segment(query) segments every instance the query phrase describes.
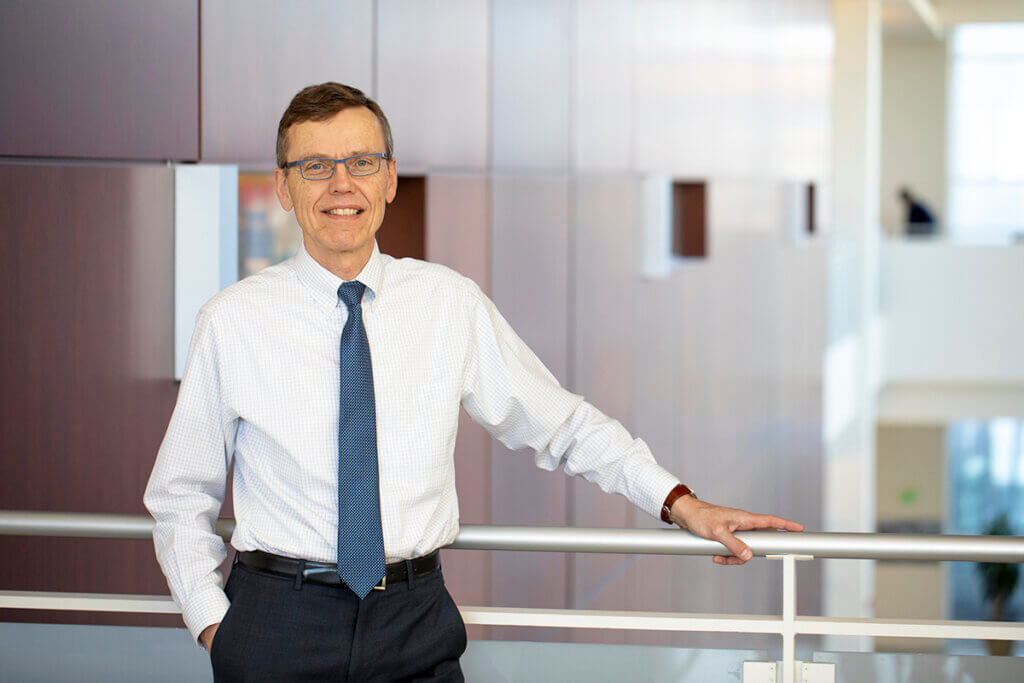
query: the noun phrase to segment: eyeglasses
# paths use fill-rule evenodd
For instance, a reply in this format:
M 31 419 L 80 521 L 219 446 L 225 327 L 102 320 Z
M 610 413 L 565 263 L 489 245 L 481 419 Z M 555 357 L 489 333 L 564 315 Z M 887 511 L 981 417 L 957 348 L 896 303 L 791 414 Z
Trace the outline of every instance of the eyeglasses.
M 366 176 L 376 174 L 380 169 L 382 159 L 389 160 L 389 155 L 378 153 L 369 153 L 351 156 L 343 159 L 315 158 L 304 159 L 286 163 L 285 169 L 298 166 L 302 177 L 307 180 L 326 180 L 332 177 L 338 163 L 342 163 L 351 176 Z

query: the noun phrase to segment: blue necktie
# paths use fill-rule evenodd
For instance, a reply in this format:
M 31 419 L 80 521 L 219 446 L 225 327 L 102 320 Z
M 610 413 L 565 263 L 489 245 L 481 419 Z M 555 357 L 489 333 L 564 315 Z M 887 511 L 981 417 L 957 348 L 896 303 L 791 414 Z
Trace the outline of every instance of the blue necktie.
M 374 391 L 370 351 L 361 312 L 361 301 L 366 286 L 356 281 L 344 282 L 337 292 L 349 311 L 341 337 L 340 353 L 338 508 L 339 512 L 337 566 L 340 577 L 362 600 L 385 575 L 385 561 L 379 499 L 379 485 Z

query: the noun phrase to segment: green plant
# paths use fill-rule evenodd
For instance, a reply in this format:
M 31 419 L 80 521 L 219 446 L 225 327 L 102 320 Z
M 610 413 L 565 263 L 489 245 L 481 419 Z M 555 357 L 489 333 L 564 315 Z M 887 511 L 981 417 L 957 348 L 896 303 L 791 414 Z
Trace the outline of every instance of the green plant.
M 977 569 L 982 578 L 985 598 L 992 603 L 992 619 L 997 620 L 1002 620 L 1006 604 L 1014 590 L 1019 578 L 1019 566 L 1015 563 L 979 563 Z M 986 535 L 1008 536 L 1013 534 L 1006 513 L 1002 513 L 994 519 L 985 532 Z

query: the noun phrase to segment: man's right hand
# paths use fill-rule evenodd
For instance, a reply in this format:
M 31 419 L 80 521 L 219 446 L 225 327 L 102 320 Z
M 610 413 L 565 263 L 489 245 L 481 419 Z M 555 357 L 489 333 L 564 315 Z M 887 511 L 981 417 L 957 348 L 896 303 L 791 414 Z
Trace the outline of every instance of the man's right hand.
M 216 631 L 219 626 L 219 622 L 206 627 L 201 633 L 199 638 L 206 648 L 208 652 L 212 653 L 212 644 Z

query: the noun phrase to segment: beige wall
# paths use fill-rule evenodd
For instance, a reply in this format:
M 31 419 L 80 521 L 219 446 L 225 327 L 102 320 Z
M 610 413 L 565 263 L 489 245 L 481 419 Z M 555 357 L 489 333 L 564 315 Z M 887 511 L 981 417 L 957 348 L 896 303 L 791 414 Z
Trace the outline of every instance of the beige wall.
M 937 523 L 939 527 L 930 533 L 941 531 L 946 509 L 946 459 L 945 424 L 891 424 L 878 426 L 877 434 L 877 514 L 881 531 L 886 529 L 885 524 L 899 522 L 918 524 Z M 880 618 L 923 619 L 948 619 L 946 599 L 946 563 L 877 562 L 876 567 L 876 616 Z M 943 651 L 944 641 L 935 639 L 875 638 L 875 648 L 879 651 Z
M 877 513 L 879 521 L 906 521 L 929 520 L 942 522 L 946 509 L 945 486 L 946 453 L 945 446 L 945 424 L 925 424 L 920 425 L 879 425 L 877 433 L 878 468 L 877 473 Z
M 896 196 L 898 188 L 905 185 L 935 211 L 940 224 L 945 214 L 946 192 L 946 138 L 947 126 L 946 103 L 946 41 L 939 41 L 929 36 L 920 38 L 887 38 L 883 41 L 880 211 L 882 226 L 887 234 L 896 234 L 902 231 L 903 209 Z

